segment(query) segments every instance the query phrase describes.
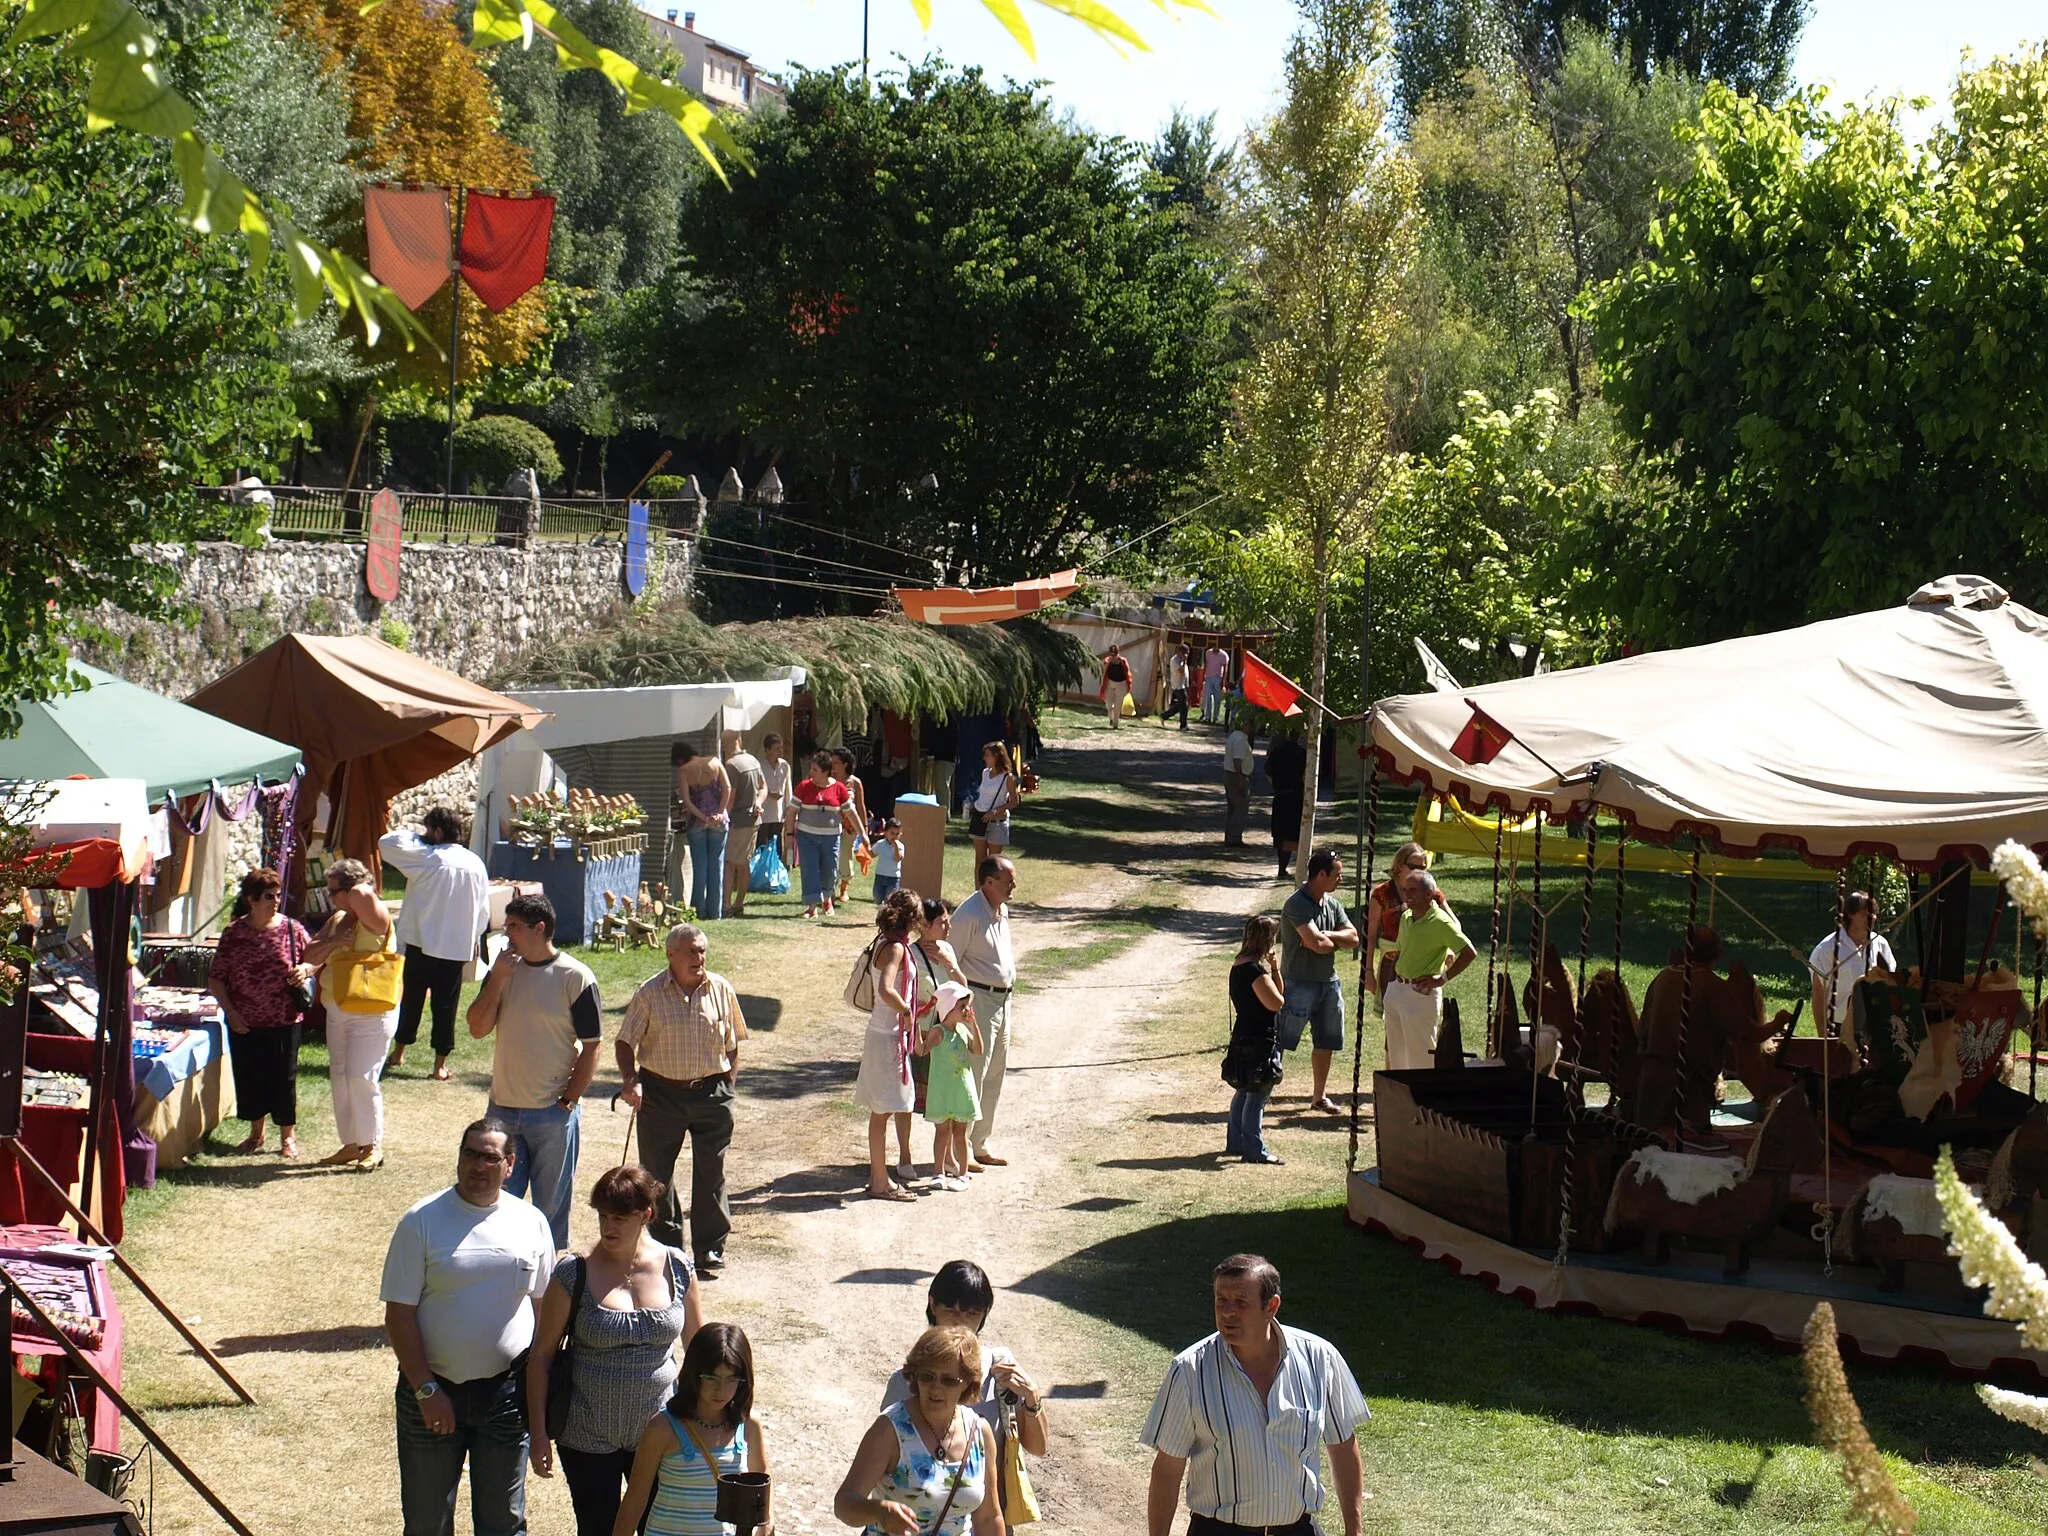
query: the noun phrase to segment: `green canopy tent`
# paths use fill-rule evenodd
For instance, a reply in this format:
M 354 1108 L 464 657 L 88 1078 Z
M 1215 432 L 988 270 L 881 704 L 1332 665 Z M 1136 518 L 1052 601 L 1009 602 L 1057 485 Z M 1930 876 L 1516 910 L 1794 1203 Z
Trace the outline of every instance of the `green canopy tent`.
M 22 728 L 15 737 L 0 742 L 0 780 L 52 781 L 77 775 L 144 780 L 150 806 L 160 805 L 167 794 L 184 798 L 216 783 L 229 784 L 257 779 L 275 783 L 287 779 L 300 764 L 300 750 L 95 669 L 75 662 L 71 668 L 90 682 L 90 687 L 49 702 L 21 705 Z

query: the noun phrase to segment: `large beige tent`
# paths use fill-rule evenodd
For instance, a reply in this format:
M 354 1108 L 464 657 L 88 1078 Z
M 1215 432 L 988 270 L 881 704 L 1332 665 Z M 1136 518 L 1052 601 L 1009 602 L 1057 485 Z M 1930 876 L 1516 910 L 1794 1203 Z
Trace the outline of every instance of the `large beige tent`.
M 1541 805 L 1557 817 L 1590 800 L 1633 821 L 1636 834 L 1656 841 L 1692 833 L 1726 854 L 1792 847 L 1817 862 L 1836 862 L 1870 850 L 1925 869 L 1954 857 L 1984 862 L 2007 837 L 2048 852 L 2048 620 L 1982 577 L 1954 576 L 1927 585 L 1898 607 L 1761 635 L 1445 693 L 1398 696 L 1377 703 L 1370 730 L 1384 770 L 1401 780 L 1522 815 Z M 1489 764 L 1465 763 L 1452 750 L 1477 706 L 1515 737 Z

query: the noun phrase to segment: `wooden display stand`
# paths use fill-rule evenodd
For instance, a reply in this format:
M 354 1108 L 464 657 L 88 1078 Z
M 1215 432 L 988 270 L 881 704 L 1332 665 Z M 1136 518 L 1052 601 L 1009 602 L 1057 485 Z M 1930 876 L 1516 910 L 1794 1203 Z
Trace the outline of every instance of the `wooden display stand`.
M 902 872 L 902 885 L 924 897 L 943 896 L 943 868 L 948 819 L 945 807 L 906 801 L 899 797 L 893 812 L 902 824 L 905 853 Z

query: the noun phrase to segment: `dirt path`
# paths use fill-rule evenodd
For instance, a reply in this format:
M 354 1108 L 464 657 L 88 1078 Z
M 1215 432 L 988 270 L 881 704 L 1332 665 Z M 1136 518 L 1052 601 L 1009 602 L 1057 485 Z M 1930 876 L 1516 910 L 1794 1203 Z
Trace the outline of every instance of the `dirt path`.
M 866 1022 L 838 1002 L 839 982 L 869 932 L 858 904 L 847 919 L 807 926 L 786 913 L 714 929 L 714 964 L 733 975 L 759 1028 L 744 1060 L 736 1135 L 728 1166 L 737 1216 L 726 1275 L 706 1290 L 706 1315 L 742 1323 L 755 1341 L 784 1532 L 833 1532 L 829 1500 L 891 1372 L 919 1330 L 928 1275 L 955 1256 L 982 1262 L 999 1286 L 989 1337 L 1009 1345 L 1051 1395 L 1055 1453 L 1035 1469 L 1050 1530 L 1124 1532 L 1140 1525 L 1144 1474 L 1131 1426 L 1157 1382 L 1151 1355 L 1137 1372 L 1088 1290 L 1044 1280 L 1090 1247 L 1215 1199 L 1263 1202 L 1328 1184 L 1328 1170 L 1300 1160 L 1283 1170 L 1215 1169 L 1224 1106 L 1213 1063 L 1221 1044 L 1220 967 L 1247 911 L 1278 902 L 1261 845 L 1228 856 L 1221 845 L 1220 734 L 1135 726 L 1115 734 L 1071 717 L 1046 757 L 1060 798 L 1020 817 L 1016 1034 L 995 1145 L 1013 1162 L 977 1178 L 972 1189 L 898 1205 L 864 1199 L 865 1118 L 849 1102 Z M 318 1528 L 333 1536 L 381 1536 L 397 1527 L 397 1479 L 390 1446 L 392 1366 L 375 1297 L 378 1269 L 397 1212 L 447 1183 L 456 1136 L 488 1092 L 488 1047 L 463 1044 L 454 1085 L 425 1083 L 418 1062 L 387 1086 L 389 1166 L 370 1178 L 214 1154 L 135 1203 L 128 1252 L 233 1365 L 260 1400 L 254 1410 L 227 1406 L 211 1381 L 130 1290 L 126 1381 L 132 1395 L 260 1536 Z M 580 1186 L 615 1159 L 627 1121 L 602 1109 L 614 1086 L 607 1066 L 587 1100 Z M 220 1529 L 196 1497 L 161 1475 L 156 1527 L 167 1534 Z M 560 1480 L 529 1481 L 530 1528 L 544 1536 L 572 1529 Z M 302 1092 L 302 1125 L 317 1156 L 332 1135 L 324 1093 Z M 581 1207 L 572 1226 L 578 1247 L 595 1235 Z M 914 1145 L 927 1163 L 931 1132 L 920 1123 Z
M 977 1177 L 968 1192 L 927 1196 L 913 1205 L 866 1200 L 863 1168 L 771 1159 L 738 1205 L 734 1269 L 713 1298 L 721 1315 L 741 1320 L 776 1363 L 765 1402 L 784 1488 L 781 1529 L 799 1533 L 834 1531 L 829 1502 L 855 1441 L 874 1411 L 882 1384 L 921 1325 L 925 1279 L 951 1257 L 972 1257 L 990 1271 L 1000 1295 L 988 1335 L 1014 1349 L 1052 1398 L 1057 1451 L 1037 1477 L 1050 1526 L 1070 1531 L 1129 1531 L 1142 1520 L 1143 1486 L 1125 1448 L 1102 1444 L 1103 1408 L 1103 1364 L 1057 1302 L 1003 1288 L 1088 1242 L 1100 1214 L 1074 1208 L 1090 1193 L 1078 1181 L 1074 1158 L 1164 1088 L 1134 1032 L 1177 992 L 1192 962 L 1275 888 L 1248 869 L 1177 890 L 1189 903 L 1130 949 L 1088 968 L 1047 975 L 1032 955 L 1071 945 L 1098 913 L 1179 874 L 1206 851 L 1179 837 L 1149 844 L 1134 840 L 1121 876 L 1056 911 L 1031 911 L 1027 856 L 1014 918 L 1023 993 L 1012 1003 L 1016 1030 L 994 1144 L 1012 1163 Z M 1220 796 L 1205 781 L 1216 746 L 1205 737 L 1134 728 L 1118 734 L 1115 753 L 1099 735 L 1059 755 L 1064 776 L 1125 780 L 1186 808 L 1188 829 L 1220 827 Z M 822 1091 L 789 1103 L 788 1119 L 815 1121 L 827 1112 Z M 920 1125 L 916 1143 L 922 1160 L 929 1133 Z M 1028 818 L 1018 834 L 1029 854 Z

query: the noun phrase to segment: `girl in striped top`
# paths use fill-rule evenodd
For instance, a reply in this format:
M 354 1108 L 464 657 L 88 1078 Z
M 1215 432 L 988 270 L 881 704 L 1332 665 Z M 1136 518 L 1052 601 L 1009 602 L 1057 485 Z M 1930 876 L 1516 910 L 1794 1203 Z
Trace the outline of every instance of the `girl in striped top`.
M 612 1536 L 634 1536 L 646 1511 L 646 1536 L 732 1536 L 734 1528 L 715 1517 L 717 1477 L 743 1471 L 767 1473 L 768 1467 L 760 1425 L 753 1415 L 752 1350 L 744 1332 L 733 1324 L 709 1323 L 697 1332 L 685 1352 L 673 1395 L 666 1409 L 649 1423 L 638 1443 L 630 1478 Z M 773 1536 L 772 1507 L 769 1519 L 756 1528 L 763 1536 Z M 708 1466 L 698 1443 L 709 1449 L 716 1466 Z

